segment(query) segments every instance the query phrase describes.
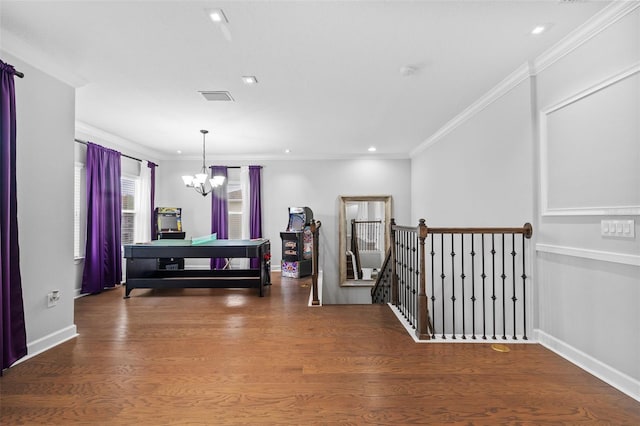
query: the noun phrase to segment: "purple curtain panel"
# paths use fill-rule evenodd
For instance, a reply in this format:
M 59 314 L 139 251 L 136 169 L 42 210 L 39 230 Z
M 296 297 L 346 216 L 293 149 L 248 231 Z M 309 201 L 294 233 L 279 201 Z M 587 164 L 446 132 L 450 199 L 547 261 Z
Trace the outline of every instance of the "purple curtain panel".
M 250 216 L 249 221 L 250 229 L 250 239 L 258 238 L 262 237 L 262 228 L 261 224 L 262 220 L 261 205 L 261 166 L 249 166 L 249 180 L 250 194 L 249 198 L 250 202 Z M 260 267 L 260 259 L 253 258 L 250 262 L 250 266 L 252 269 L 256 269 Z
M 113 287 L 121 282 L 122 278 L 121 249 L 121 197 L 120 183 L 121 169 L 121 153 L 92 143 L 87 143 L 87 226 L 85 258 L 81 292 L 86 293 L 100 293 L 104 288 Z
M 1 176 L 0 211 L 0 271 L 1 277 L 0 308 L 0 319 L 2 334 L 0 341 L 1 347 L 1 358 L 0 376 L 2 371 L 27 354 L 26 336 L 21 281 L 18 234 L 16 188 L 16 116 L 14 79 L 15 69 L 10 65 L 0 61 L 0 172 Z
M 157 165 L 155 163 L 148 161 L 147 165 L 150 169 L 151 178 L 150 189 L 150 205 L 151 229 L 150 227 L 151 235 L 151 239 L 156 241 L 157 237 L 157 232 L 155 220 L 154 216 L 155 206 L 155 179 L 156 169 Z

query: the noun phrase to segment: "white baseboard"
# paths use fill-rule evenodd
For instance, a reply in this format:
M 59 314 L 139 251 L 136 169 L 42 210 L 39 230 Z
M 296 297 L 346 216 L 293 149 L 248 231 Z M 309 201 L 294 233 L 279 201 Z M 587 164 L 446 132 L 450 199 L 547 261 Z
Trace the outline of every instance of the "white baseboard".
M 420 340 L 416 335 L 416 331 L 412 327 L 399 309 L 391 303 L 388 303 L 388 305 L 408 333 L 416 343 L 432 344 L 436 343 L 455 344 L 459 343 L 474 344 L 493 344 L 497 343 L 504 344 L 532 344 L 539 343 L 534 339 L 524 340 L 523 335 L 518 335 L 515 340 L 510 336 L 504 340 L 501 338 L 495 339 L 483 339 L 479 336 L 475 339 L 471 339 L 471 334 L 467 334 L 464 340 L 463 336 L 458 334 L 457 335 L 447 334 L 445 340 L 439 335 L 428 340 Z
M 638 401 L 640 401 L 640 381 L 633 378 L 609 366 L 585 353 L 558 339 L 538 329 L 534 330 L 535 340 L 545 347 L 615 388 Z
M 27 355 L 13 364 L 14 366 L 40 354 L 54 347 L 78 336 L 76 325 L 71 325 L 34 341 L 27 343 Z

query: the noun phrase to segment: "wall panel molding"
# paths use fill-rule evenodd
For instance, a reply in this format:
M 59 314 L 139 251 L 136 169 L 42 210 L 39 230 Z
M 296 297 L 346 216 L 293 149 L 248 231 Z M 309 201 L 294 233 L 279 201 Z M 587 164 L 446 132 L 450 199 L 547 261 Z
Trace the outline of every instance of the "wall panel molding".
M 640 111 L 639 106 L 640 93 L 631 89 L 622 91 L 622 85 L 627 84 L 632 87 L 640 86 L 640 62 L 617 74 L 571 96 L 554 105 L 541 110 L 539 115 L 540 139 L 541 215 L 546 216 L 621 215 L 640 215 L 640 201 L 631 193 L 622 195 L 620 200 L 609 203 L 605 199 L 611 196 L 609 181 L 612 177 L 639 174 L 636 167 L 625 163 L 627 157 L 615 157 L 617 152 L 615 143 L 623 144 L 618 151 L 628 153 L 629 149 L 624 143 L 638 136 L 626 133 L 614 136 L 609 141 L 601 139 L 593 141 L 599 133 L 614 134 L 615 131 L 637 133 L 631 117 Z M 566 198 L 569 194 L 579 198 L 581 192 L 587 192 L 580 200 L 568 201 L 568 205 L 552 205 L 551 198 Z M 633 192 L 633 188 L 622 183 L 613 189 Z M 597 170 L 605 167 L 612 154 L 616 160 L 605 170 Z M 568 161 L 575 158 L 582 158 L 579 166 Z M 565 191 L 562 197 L 552 194 L 552 190 Z M 564 176 L 559 180 L 552 182 L 551 175 Z M 604 201 L 595 205 L 589 203 L 599 199 Z M 600 102 L 593 102 L 593 97 L 599 97 Z M 623 114 L 631 114 L 625 122 Z M 608 97 L 616 97 L 616 102 L 612 102 Z M 553 150 L 559 150 L 560 154 L 553 155 Z M 624 102 L 629 104 L 631 108 L 624 108 Z M 567 172 L 572 165 L 574 173 Z M 555 160 L 562 164 L 553 166 Z M 629 204 L 625 204 L 628 198 L 632 198 Z M 580 190 L 571 191 L 572 187 Z M 591 180 L 591 185 L 585 182 Z
M 640 266 L 640 256 L 630 254 L 615 252 L 611 252 L 595 250 L 579 248 L 546 244 L 538 243 L 536 246 L 536 251 L 540 252 L 575 257 L 587 259 L 636 266 Z

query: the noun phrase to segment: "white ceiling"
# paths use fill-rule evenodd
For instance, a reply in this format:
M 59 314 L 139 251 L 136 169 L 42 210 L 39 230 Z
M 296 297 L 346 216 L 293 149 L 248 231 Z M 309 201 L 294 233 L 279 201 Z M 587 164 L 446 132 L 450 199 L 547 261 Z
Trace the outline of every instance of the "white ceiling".
M 77 121 L 160 152 L 161 157 L 178 158 L 175 150 L 182 150 L 184 158 L 198 156 L 201 151 L 201 129 L 209 129 L 206 153 L 230 158 L 285 158 L 284 149 L 291 149 L 290 157 L 343 158 L 365 155 L 407 158 L 412 150 L 521 65 L 538 56 L 608 4 L 601 1 L 239 1 L 1 1 L 2 49 L 31 63 L 46 64 L 46 70 L 77 86 Z M 208 102 L 197 92 L 204 90 L 229 90 L 235 102 Z M 224 27 L 213 23 L 205 10 L 222 7 L 229 21 Z M 551 30 L 540 36 L 532 36 L 529 31 L 539 23 L 552 23 Z M 242 75 L 256 75 L 260 84 L 246 87 L 241 80 Z M 412 65 L 417 72 L 404 76 L 399 70 Z M 375 155 L 365 152 L 370 145 L 378 147 Z

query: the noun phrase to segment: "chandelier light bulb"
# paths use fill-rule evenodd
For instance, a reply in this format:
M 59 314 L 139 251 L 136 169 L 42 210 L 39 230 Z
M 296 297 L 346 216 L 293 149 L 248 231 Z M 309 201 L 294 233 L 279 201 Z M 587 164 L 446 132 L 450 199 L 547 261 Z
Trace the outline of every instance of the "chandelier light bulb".
M 194 188 L 198 193 L 204 196 L 208 195 L 213 189 L 222 185 L 225 180 L 225 176 L 213 176 L 209 177 L 206 166 L 205 147 L 205 139 L 208 132 L 207 130 L 201 130 L 203 137 L 202 160 L 202 167 L 200 172 L 190 176 L 185 175 L 181 177 L 186 187 Z

